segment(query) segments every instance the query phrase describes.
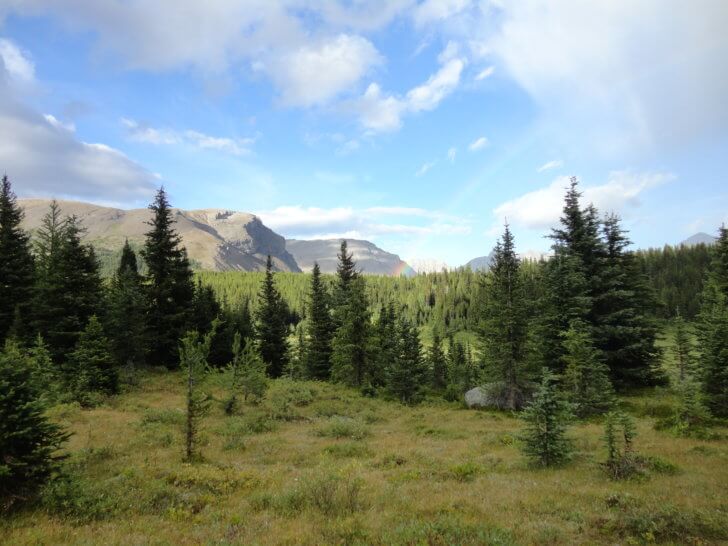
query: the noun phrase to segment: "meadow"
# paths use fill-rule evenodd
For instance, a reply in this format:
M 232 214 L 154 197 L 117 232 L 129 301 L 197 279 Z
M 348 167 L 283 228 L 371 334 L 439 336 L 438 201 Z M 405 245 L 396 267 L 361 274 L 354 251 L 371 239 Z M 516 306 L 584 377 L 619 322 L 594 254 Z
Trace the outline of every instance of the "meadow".
M 51 416 L 74 433 L 68 444 L 67 477 L 48 486 L 40 503 L 0 523 L 0 544 L 401 544 L 720 544 L 728 540 L 728 427 L 713 427 L 710 440 L 679 438 L 654 429 L 655 421 L 670 414 L 676 401 L 667 389 L 648 390 L 621 400 L 637 424 L 636 450 L 648 463 L 642 476 L 619 482 L 610 480 L 600 466 L 606 455 L 599 419 L 575 424 L 569 432 L 577 448 L 571 463 L 556 469 L 531 468 L 517 447 L 521 422 L 515 415 L 503 412 L 467 410 L 459 404 L 432 399 L 416 407 L 361 396 L 358 391 L 327 383 L 275 379 L 263 403 L 242 405 L 234 416 L 223 413 L 224 374 L 211 374 L 207 387 L 214 400 L 203 426 L 202 459 L 194 463 L 183 463 L 184 375 L 154 370 L 138 374 L 134 386 L 92 410 L 69 404 L 53 407 Z

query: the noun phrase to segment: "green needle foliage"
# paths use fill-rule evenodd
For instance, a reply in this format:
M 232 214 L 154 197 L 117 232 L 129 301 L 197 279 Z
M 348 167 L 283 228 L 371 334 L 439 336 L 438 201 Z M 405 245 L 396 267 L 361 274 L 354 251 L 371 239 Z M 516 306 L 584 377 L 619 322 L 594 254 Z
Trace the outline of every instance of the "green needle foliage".
M 522 417 L 526 424 L 522 437 L 522 448 L 524 453 L 534 465 L 545 467 L 559 465 L 569 460 L 573 448 L 571 440 L 566 436 L 567 427 L 572 418 L 572 411 L 571 404 L 561 399 L 555 381 L 555 376 L 549 371 L 545 369 L 540 383 L 537 388 L 532 401 L 523 412 Z
M 37 383 L 33 373 L 34 365 L 31 358 L 23 353 L 16 342 L 8 341 L 0 355 L 0 512 L 7 510 L 17 503 L 29 499 L 52 475 L 57 469 L 62 458 L 56 452 L 69 437 L 59 426 L 50 422 L 44 413 L 47 408 L 42 387 Z
M 80 335 L 77 345 L 69 357 L 66 369 L 66 376 L 77 401 L 85 406 L 94 405 L 97 395 L 110 395 L 118 392 L 119 380 L 117 365 L 111 353 L 109 340 L 105 335 L 100 321 L 95 315 L 90 318 L 87 326 Z
M 330 297 L 323 280 L 318 263 L 315 263 L 312 272 L 309 299 L 308 318 L 308 340 L 304 358 L 307 374 L 310 378 L 324 380 L 330 378 L 331 366 L 333 323 L 331 316 L 330 303 Z
M 275 378 L 280 377 L 287 366 L 289 356 L 287 315 L 288 309 L 277 288 L 272 267 L 272 260 L 270 254 L 267 258 L 265 277 L 259 293 L 259 305 L 256 315 L 256 326 L 255 330 L 258 343 L 258 347 L 263 360 L 266 364 L 269 376 Z
M 604 440 L 607 451 L 607 459 L 603 465 L 609 477 L 615 480 L 625 479 L 635 475 L 640 471 L 640 461 L 634 450 L 634 441 L 636 434 L 634 422 L 626 413 L 619 411 L 610 411 L 605 419 Z
M 200 335 L 196 332 L 188 332 L 181 340 L 179 349 L 181 367 L 185 371 L 186 381 L 185 457 L 185 461 L 192 462 L 197 460 L 201 457 L 198 450 L 199 442 L 200 424 L 210 407 L 210 396 L 200 388 L 209 367 L 207 361 L 211 343 L 217 323 L 215 323 L 213 329 L 200 340 Z

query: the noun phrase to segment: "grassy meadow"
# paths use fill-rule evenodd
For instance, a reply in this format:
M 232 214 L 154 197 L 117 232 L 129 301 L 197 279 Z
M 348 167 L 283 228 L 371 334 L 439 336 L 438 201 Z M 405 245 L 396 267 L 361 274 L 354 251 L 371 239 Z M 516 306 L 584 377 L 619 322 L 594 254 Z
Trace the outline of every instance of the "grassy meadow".
M 578 423 L 571 430 L 577 452 L 569 466 L 547 470 L 530 468 L 518 449 L 519 420 L 508 413 L 469 410 L 435 399 L 417 407 L 363 397 L 356 391 L 325 383 L 274 380 L 265 401 L 258 405 L 241 405 L 237 415 L 225 416 L 223 376 L 209 379 L 214 400 L 203 427 L 202 460 L 193 464 L 183 463 L 184 379 L 181 373 L 145 372 L 131 390 L 89 411 L 73 405 L 56 406 L 52 416 L 74 433 L 68 445 L 68 477 L 47 489 L 44 502 L 0 523 L 0 544 L 505 544 L 717 544 L 728 539 L 728 428 L 716 428 L 717 440 L 680 439 L 653 429 L 655 420 L 669 413 L 676 400 L 666 391 L 653 391 L 624 399 L 626 408 L 637 419 L 637 451 L 649 459 L 649 468 L 641 478 L 618 482 L 608 479 L 599 464 L 605 457 L 601 422 Z

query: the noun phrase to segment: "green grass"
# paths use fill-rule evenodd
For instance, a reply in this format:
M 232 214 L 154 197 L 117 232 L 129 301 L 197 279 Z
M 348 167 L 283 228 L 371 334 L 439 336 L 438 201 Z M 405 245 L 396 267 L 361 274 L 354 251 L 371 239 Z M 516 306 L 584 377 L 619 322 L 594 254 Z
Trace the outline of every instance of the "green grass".
M 194 464 L 183 463 L 182 422 L 184 403 L 183 376 L 175 373 L 147 373 L 133 390 L 89 411 L 70 405 L 55 408 L 51 415 L 74 431 L 68 446 L 67 478 L 48 489 L 43 502 L 0 521 L 0 544 L 405 544 L 710 544 L 728 541 L 728 429 L 714 429 L 723 439 L 708 441 L 680 438 L 653 429 L 654 421 L 676 401 L 667 390 L 646 391 L 629 397 L 627 406 L 637 422 L 636 450 L 651 461 L 645 477 L 620 483 L 609 480 L 599 465 L 605 456 L 600 422 L 581 423 L 571 430 L 578 450 L 572 463 L 560 469 L 539 470 L 529 467 L 518 449 L 519 420 L 506 413 L 469 411 L 437 400 L 414 408 L 361 396 L 355 391 L 326 383 L 274 381 L 268 398 L 258 406 L 242 405 L 237 415 L 227 417 L 217 402 L 203 424 L 202 461 Z M 213 385 L 214 399 L 223 401 L 226 392 Z

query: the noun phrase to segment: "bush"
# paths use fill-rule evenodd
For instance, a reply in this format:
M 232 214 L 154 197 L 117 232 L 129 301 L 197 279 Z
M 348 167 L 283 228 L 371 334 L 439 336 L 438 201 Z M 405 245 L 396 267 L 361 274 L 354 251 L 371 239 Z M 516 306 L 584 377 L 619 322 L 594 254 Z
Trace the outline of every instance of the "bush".
M 360 440 L 368 436 L 370 433 L 360 421 L 346 417 L 333 416 L 327 424 L 317 429 L 316 434 L 320 436 L 335 438 L 347 438 L 356 440 Z
M 46 406 L 43 398 L 33 378 L 31 361 L 14 343 L 8 342 L 0 355 L 0 512 L 27 498 L 35 493 L 58 468 L 61 458 L 55 453 L 69 436 L 57 425 L 50 422 L 45 414 Z
M 350 442 L 346 443 L 341 443 L 328 446 L 324 448 L 324 452 L 336 458 L 357 458 L 368 457 L 372 455 L 371 450 L 364 444 L 356 442 Z
M 471 462 L 467 462 L 458 464 L 451 467 L 449 472 L 452 478 L 461 482 L 472 482 L 482 470 L 478 464 Z
M 386 533 L 381 539 L 381 543 L 397 545 L 411 545 L 415 544 L 477 546 L 483 545 L 496 546 L 508 546 L 518 544 L 509 532 L 501 529 L 483 524 L 466 523 L 456 516 L 445 515 L 432 519 L 411 521 L 401 525 Z
M 118 505 L 115 499 L 110 495 L 107 487 L 103 484 L 96 483 L 81 477 L 77 470 L 70 465 L 66 465 L 62 472 L 45 486 L 41 495 L 41 506 L 50 514 L 59 516 L 77 523 L 84 523 L 113 516 L 118 510 Z

